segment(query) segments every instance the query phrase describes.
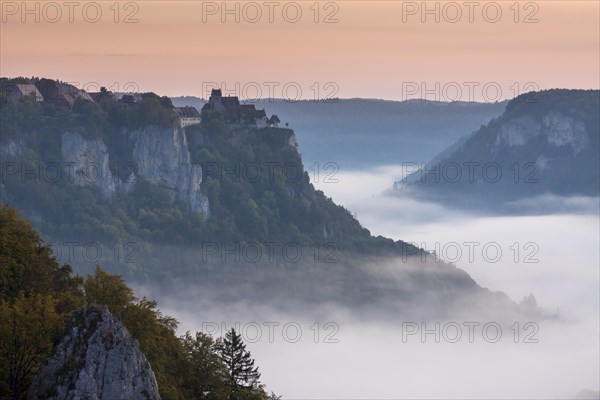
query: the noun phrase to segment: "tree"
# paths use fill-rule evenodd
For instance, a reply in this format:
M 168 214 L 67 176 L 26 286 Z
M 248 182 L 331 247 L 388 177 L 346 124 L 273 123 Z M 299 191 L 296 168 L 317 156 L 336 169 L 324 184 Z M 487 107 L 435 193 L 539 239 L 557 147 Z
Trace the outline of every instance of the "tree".
M 0 399 L 18 399 L 23 397 L 39 365 L 49 354 L 53 344 L 58 338 L 71 311 L 83 303 L 83 295 L 80 289 L 82 278 L 72 276 L 72 268 L 67 265 L 60 266 L 52 254 L 51 248 L 43 243 L 40 237 L 25 220 L 21 219 L 15 209 L 1 205 L 0 210 Z
M 0 300 L 0 393 L 5 393 L 6 397 L 0 396 L 1 398 L 19 399 L 23 397 L 39 365 L 50 353 L 53 342 L 64 328 L 64 318 L 56 312 L 57 302 L 51 295 L 38 295 L 26 296 L 21 290 L 13 304 Z
M 97 103 L 108 100 L 109 101 L 114 101 L 114 94 L 106 88 L 107 87 L 102 86 L 99 91 L 96 100 Z
M 126 314 L 126 309 L 135 303 L 136 298 L 132 289 L 128 287 L 121 276 L 110 274 L 105 271 L 97 264 L 94 276 L 88 276 L 84 283 L 85 294 L 87 303 L 91 305 L 106 305 L 113 315 L 122 319 Z
M 121 98 L 121 102 L 127 104 L 133 104 L 136 102 L 134 97 L 131 95 L 123 95 Z
M 190 393 L 195 399 L 227 399 L 230 394 L 228 387 L 229 378 L 227 369 L 222 361 L 218 352 L 220 341 L 215 342 L 211 336 L 198 331 L 193 337 L 188 330 L 181 339 L 185 353 L 190 363 L 191 373 L 188 375 L 193 379 L 188 379 L 187 386 L 191 386 Z
M 241 335 L 237 334 L 233 327 L 226 334 L 219 349 L 221 358 L 225 364 L 230 376 L 230 382 L 231 394 L 230 399 L 238 399 L 238 393 L 244 389 L 252 389 L 257 387 L 259 383 L 259 379 L 261 375 L 258 371 L 258 367 L 254 367 L 254 360 L 243 342 Z

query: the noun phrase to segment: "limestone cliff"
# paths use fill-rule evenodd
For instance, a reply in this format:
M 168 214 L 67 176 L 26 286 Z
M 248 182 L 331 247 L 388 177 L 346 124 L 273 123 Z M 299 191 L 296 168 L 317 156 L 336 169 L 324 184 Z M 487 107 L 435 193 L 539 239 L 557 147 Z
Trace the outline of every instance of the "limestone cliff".
M 510 101 L 504 114 L 484 126 L 435 160 L 406 178 L 404 184 L 396 187 L 445 201 L 454 198 L 461 202 L 466 198 L 469 206 L 478 203 L 484 206 L 496 207 L 533 196 L 598 196 L 599 180 L 598 176 L 600 131 L 599 100 L 598 91 L 564 90 L 558 89 L 520 96 Z
M 126 399 L 130 400 L 153 399 L 160 399 L 156 378 L 147 360 L 140 350 L 138 342 L 132 338 L 120 321 L 114 318 L 106 308 L 94 308 L 90 307 L 74 313 L 67 333 L 55 349 L 53 354 L 40 369 L 29 390 L 28 399 L 61 400 L 81 399 L 108 400 Z
M 570 147 L 573 155 L 575 155 L 585 148 L 589 143 L 589 137 L 585 125 L 582 121 L 558 112 L 553 111 L 548 113 L 542 117 L 541 121 L 534 120 L 531 116 L 526 116 L 511 119 L 499 127 L 493 150 L 495 154 L 503 145 L 508 147 L 523 146 L 527 144 L 538 136 L 543 134 L 543 141 L 555 148 L 566 146 Z
M 115 180 L 111 172 L 109 164 L 109 156 L 107 148 L 101 139 L 91 140 L 87 140 L 77 133 L 68 132 L 62 135 L 61 151 L 63 165 L 66 171 L 68 181 L 79 186 L 95 186 L 99 187 L 104 197 L 109 198 L 113 196 L 116 189 Z
M 202 181 L 202 169 L 200 165 L 192 165 L 185 130 L 177 128 L 146 127 L 132 132 L 124 132 L 132 151 L 132 165 L 136 171 L 122 180 L 112 174 L 109 160 L 110 152 L 101 139 L 87 140 L 77 133 L 63 133 L 61 145 L 62 160 L 69 182 L 77 185 L 98 187 L 105 198 L 112 198 L 118 188 L 128 192 L 141 179 L 165 189 L 170 195 L 172 200 L 182 202 L 188 206 L 190 211 L 196 211 L 206 216 L 209 212 L 208 198 L 201 192 L 200 185 Z
M 205 215 L 209 214 L 208 200 L 200 190 L 200 185 L 202 181 L 202 169 L 200 165 L 192 165 L 186 137 L 184 129 L 178 128 L 167 128 L 147 127 L 130 133 L 130 138 L 133 144 L 133 160 L 137 173 L 137 178 L 141 178 L 153 184 L 160 185 L 170 193 L 172 199 L 181 201 L 189 205 L 190 210 L 199 212 Z

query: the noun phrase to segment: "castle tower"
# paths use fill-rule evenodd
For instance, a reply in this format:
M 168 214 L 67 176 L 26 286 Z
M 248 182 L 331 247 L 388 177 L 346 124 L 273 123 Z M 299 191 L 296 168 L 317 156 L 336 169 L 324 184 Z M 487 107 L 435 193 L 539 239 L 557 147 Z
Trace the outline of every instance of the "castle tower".
M 209 102 L 212 104 L 217 103 L 221 103 L 222 95 L 222 91 L 219 89 L 212 89 L 210 99 L 209 97 Z

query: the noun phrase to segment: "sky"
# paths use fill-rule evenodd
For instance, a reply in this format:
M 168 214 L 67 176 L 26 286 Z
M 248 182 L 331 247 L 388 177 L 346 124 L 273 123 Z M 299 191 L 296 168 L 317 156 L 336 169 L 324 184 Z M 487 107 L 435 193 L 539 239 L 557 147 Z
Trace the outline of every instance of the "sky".
M 264 2 L 159 1 L 146 0 L 135 2 L 73 2 L 72 6 L 59 2 L 1 2 L 0 71 L 2 76 L 42 76 L 74 83 L 92 92 L 102 85 L 116 91 L 153 91 L 168 96 L 187 95 L 204 96 L 213 85 L 222 86 L 227 94 L 250 98 L 325 99 L 333 97 L 350 98 L 355 97 L 393 99 L 426 98 L 432 100 L 497 101 L 531 90 L 553 88 L 600 88 L 600 10 L 598 1 L 475 2 L 337 1 L 282 1 Z

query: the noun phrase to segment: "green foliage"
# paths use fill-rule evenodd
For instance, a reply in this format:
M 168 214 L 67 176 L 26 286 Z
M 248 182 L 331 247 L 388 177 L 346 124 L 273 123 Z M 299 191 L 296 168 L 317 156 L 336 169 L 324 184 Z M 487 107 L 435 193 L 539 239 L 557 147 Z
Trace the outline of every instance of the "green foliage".
M 54 344 L 59 341 L 72 312 L 85 304 L 107 306 L 113 315 L 121 320 L 148 359 L 156 376 L 162 399 L 229 399 L 232 392 L 230 383 L 232 379 L 227 368 L 220 355 L 220 341 L 202 333 L 178 337 L 176 333 L 178 323 L 174 318 L 161 314 L 155 301 L 144 298 L 139 299 L 120 276 L 107 273 L 98 264 L 95 274 L 84 279 L 73 275 L 69 266 L 60 267 L 48 248 L 25 220 L 21 219 L 14 209 L 3 206 L 0 211 L 0 399 L 19 399 L 24 397 L 33 377 L 41 364 L 49 355 Z M 237 398 L 270 399 L 261 384 L 241 390 L 244 397 Z M 239 339 L 234 346 L 244 348 Z
M 212 337 L 201 332 L 197 332 L 194 336 L 187 332 L 182 338 L 183 345 L 187 356 L 190 361 L 189 367 L 194 378 L 190 387 L 191 394 L 194 398 L 201 399 L 226 399 L 230 396 L 231 392 L 229 385 L 230 381 L 227 369 L 223 363 L 218 353 L 221 340 L 215 341 Z
M 88 276 L 84 282 L 85 297 L 87 304 L 106 305 L 113 315 L 121 319 L 127 315 L 128 308 L 136 304 L 136 298 L 132 289 L 128 287 L 120 276 L 116 275 L 112 275 L 106 272 L 97 264 L 95 276 Z
M 229 373 L 230 385 L 231 392 L 230 399 L 238 399 L 245 389 L 252 389 L 257 387 L 259 383 L 259 379 L 261 375 L 258 371 L 258 367 L 254 367 L 254 362 L 249 351 L 247 351 L 242 339 L 241 335 L 237 334 L 234 328 L 230 328 L 232 329 L 226 333 L 225 337 L 218 347 L 221 358 Z
M 17 139 L 23 135 L 33 131 L 41 126 L 43 119 L 42 108 L 39 103 L 25 96 L 17 102 L 5 101 L 0 102 L 0 129 L 2 140 Z
M 83 304 L 83 294 L 81 290 L 81 278 L 72 276 L 71 266 L 59 266 L 51 253 L 51 249 L 43 244 L 38 235 L 26 221 L 22 220 L 14 209 L 3 206 L 0 209 L 0 391 L 2 399 L 16 399 L 22 397 L 41 362 L 48 356 L 53 344 L 58 338 L 71 311 Z
M 20 292 L 30 295 L 41 294 L 53 296 L 57 301 L 57 307 L 61 310 L 81 305 L 82 295 L 80 288 L 81 278 L 72 276 L 72 268 L 68 265 L 59 266 L 52 254 L 51 248 L 44 245 L 39 236 L 26 221 L 20 218 L 16 210 L 7 206 L 0 206 L 0 300 L 10 303 L 15 301 Z
M 351 215 L 347 210 L 336 205 L 321 192 L 315 190 L 310 184 L 299 154 L 289 143 L 293 140 L 293 130 L 276 128 L 256 129 L 250 128 L 229 132 L 220 114 L 205 112 L 199 129 L 202 136 L 202 144 L 194 144 L 194 140 L 189 140 L 192 160 L 203 165 L 204 173 L 202 188 L 208 197 L 211 209 L 211 217 L 206 223 L 212 239 L 221 243 L 236 241 L 279 242 L 292 242 L 307 246 L 328 240 L 323 236 L 324 226 L 336 233 L 334 239 L 338 248 L 352 248 L 354 242 L 368 243 L 370 235 Z M 195 135 L 196 131 L 189 131 L 188 136 Z
M 26 391 L 39 365 L 49 354 L 52 348 L 52 342 L 61 332 L 64 328 L 64 319 L 57 311 L 57 300 L 51 295 L 36 294 L 27 296 L 21 290 L 12 303 L 0 301 L 0 393 L 5 394 L 6 398 L 21 398 Z

